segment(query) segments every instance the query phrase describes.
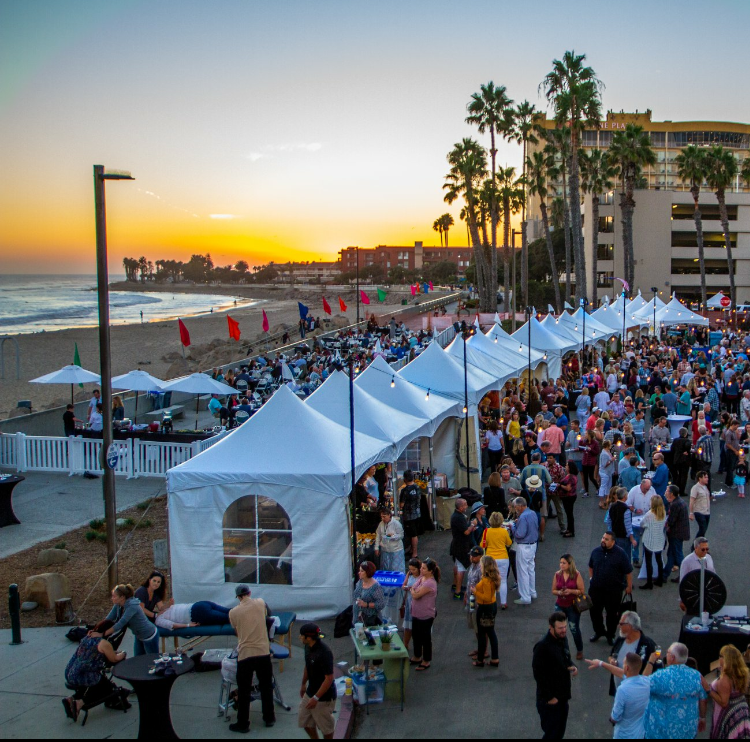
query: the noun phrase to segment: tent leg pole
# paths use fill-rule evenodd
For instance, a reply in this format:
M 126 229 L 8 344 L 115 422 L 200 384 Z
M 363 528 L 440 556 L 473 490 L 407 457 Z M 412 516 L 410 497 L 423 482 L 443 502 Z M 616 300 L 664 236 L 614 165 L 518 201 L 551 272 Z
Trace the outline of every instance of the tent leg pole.
M 433 439 L 431 436 L 429 443 L 429 466 L 430 474 L 428 484 L 428 491 L 431 495 L 433 516 L 433 523 L 437 524 L 437 509 L 435 487 L 434 485 L 435 475 L 433 464 Z

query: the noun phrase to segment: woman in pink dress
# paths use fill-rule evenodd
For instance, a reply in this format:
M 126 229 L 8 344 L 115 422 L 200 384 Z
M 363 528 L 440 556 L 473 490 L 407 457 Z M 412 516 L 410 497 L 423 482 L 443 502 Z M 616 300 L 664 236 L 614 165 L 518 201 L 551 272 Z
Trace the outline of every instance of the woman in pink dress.
M 740 651 L 732 645 L 726 645 L 720 650 L 719 666 L 720 674 L 719 678 L 710 683 L 704 678 L 703 683 L 704 688 L 713 701 L 713 709 L 711 739 L 750 739 L 750 712 L 745 695 L 750 681 L 750 672 Z

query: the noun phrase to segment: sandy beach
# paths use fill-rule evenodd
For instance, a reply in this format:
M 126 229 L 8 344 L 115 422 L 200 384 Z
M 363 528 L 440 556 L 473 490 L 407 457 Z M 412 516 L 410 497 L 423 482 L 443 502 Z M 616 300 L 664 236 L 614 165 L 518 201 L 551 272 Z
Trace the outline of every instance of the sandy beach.
M 272 334 L 288 328 L 292 340 L 299 337 L 297 328 L 299 320 L 298 301 L 302 301 L 316 317 L 324 318 L 320 287 L 192 286 L 157 286 L 119 283 L 112 285 L 112 289 L 121 290 L 226 294 L 261 301 L 253 307 L 230 309 L 229 314 L 239 322 L 242 334 L 240 342 L 229 340 L 226 312 L 184 318 L 191 337 L 191 347 L 186 350 L 188 371 L 200 370 L 263 352 L 262 309 L 267 313 Z M 0 382 L 0 419 L 8 418 L 19 400 L 31 400 L 35 412 L 70 402 L 70 387 L 54 385 L 28 384 L 29 380 L 73 362 L 74 348 L 77 342 L 83 368 L 99 373 L 99 345 L 97 327 L 15 335 L 18 343 L 21 361 L 21 379 L 15 380 L 15 354 L 12 342 L 5 342 L 5 380 Z M 162 379 L 178 376 L 184 370 L 177 320 L 113 326 L 111 332 L 112 371 L 117 376 L 139 367 Z M 389 303 L 362 307 L 362 314 L 390 315 L 402 309 L 401 299 L 410 295 L 408 286 L 389 290 Z M 333 311 L 330 328 L 349 325 L 356 320 L 356 300 L 353 290 L 341 294 L 348 307 L 346 315 Z M 324 293 L 331 307 L 338 310 L 338 293 L 328 290 Z M 87 385 L 83 391 L 76 387 L 76 398 L 88 398 L 95 385 Z

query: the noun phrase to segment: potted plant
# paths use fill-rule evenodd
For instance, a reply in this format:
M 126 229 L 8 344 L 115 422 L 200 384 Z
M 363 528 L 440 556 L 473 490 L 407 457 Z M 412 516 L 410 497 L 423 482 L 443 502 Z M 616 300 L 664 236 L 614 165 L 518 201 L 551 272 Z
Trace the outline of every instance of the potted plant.
M 387 629 L 380 632 L 380 641 L 381 647 L 383 651 L 390 651 L 392 642 L 392 639 L 395 632 Z

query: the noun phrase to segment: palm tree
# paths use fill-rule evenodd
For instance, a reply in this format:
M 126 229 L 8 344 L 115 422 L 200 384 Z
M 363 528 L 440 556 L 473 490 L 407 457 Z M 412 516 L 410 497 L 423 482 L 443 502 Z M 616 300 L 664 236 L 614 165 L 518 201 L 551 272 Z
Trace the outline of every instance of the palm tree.
M 743 162 L 741 169 L 740 176 L 746 185 L 750 186 L 750 157 L 746 156 Z
M 504 234 L 503 243 L 504 309 L 509 312 L 510 300 L 510 287 L 512 280 L 509 263 L 510 259 L 510 247 L 511 215 L 518 212 L 521 208 L 523 197 L 523 191 L 520 181 L 515 176 L 515 167 L 508 167 L 498 169 L 498 202 L 502 206 Z
M 443 229 L 441 219 L 440 217 L 433 222 L 433 230 L 439 232 L 440 236 L 441 248 L 443 245 Z
M 571 298 L 571 273 L 572 269 L 571 248 L 570 212 L 568 204 L 567 181 L 570 147 L 570 143 L 568 130 L 564 128 L 559 128 L 552 130 L 542 130 L 548 142 L 544 149 L 545 153 L 551 158 L 555 165 L 548 168 L 548 178 L 552 180 L 562 179 L 562 192 L 563 218 L 562 227 L 564 231 L 565 253 L 566 293 L 566 301 Z M 576 277 L 578 274 L 578 256 L 576 256 Z
M 534 133 L 534 126 L 535 106 L 524 100 L 517 107 L 513 113 L 513 127 L 511 133 L 512 138 L 523 145 L 523 167 L 522 180 L 524 195 L 522 206 L 522 217 L 521 232 L 522 236 L 521 259 L 521 280 L 524 304 L 528 306 L 528 252 L 526 210 L 527 194 L 526 179 L 527 157 L 527 143 L 536 144 L 538 140 Z
M 568 169 L 569 202 L 571 213 L 573 235 L 573 248 L 576 264 L 576 295 L 579 300 L 587 295 L 585 260 L 583 248 L 581 207 L 580 202 L 579 145 L 581 132 L 586 128 L 598 128 L 601 117 L 601 91 L 604 87 L 592 68 L 584 65 L 586 55 L 576 55 L 574 51 L 566 51 L 561 60 L 553 60 L 553 68 L 539 87 L 544 90 L 547 100 L 553 104 L 557 126 L 569 126 L 570 146 Z
M 495 187 L 496 159 L 497 152 L 495 138 L 498 133 L 502 134 L 508 130 L 510 123 L 508 113 L 513 101 L 508 98 L 505 86 L 496 87 L 492 81 L 480 86 L 480 93 L 473 93 L 467 108 L 469 115 L 466 119 L 467 123 L 477 126 L 480 133 L 490 132 L 491 179 L 493 188 Z M 490 268 L 493 276 L 497 276 L 497 226 L 499 217 L 497 201 L 493 201 L 490 205 L 491 232 L 492 238 L 492 252 L 490 260 Z
M 611 162 L 615 167 L 622 180 L 623 188 L 620 198 L 621 216 L 623 234 L 626 280 L 632 288 L 634 284 L 633 216 L 636 203 L 633 196 L 644 166 L 655 164 L 656 156 L 652 148 L 649 134 L 639 125 L 627 124 L 625 130 L 617 131 L 614 135 L 608 153 Z
M 702 226 L 702 218 L 699 206 L 700 187 L 707 176 L 705 150 L 694 145 L 689 145 L 674 159 L 678 169 L 678 176 L 682 182 L 690 184 L 690 191 L 694 201 L 694 219 L 696 231 L 701 282 L 701 298 L 702 308 L 706 307 L 707 299 L 704 244 Z
M 496 310 L 497 272 L 492 273 L 486 259 L 479 230 L 479 192 L 486 174 L 486 150 L 472 138 L 464 138 L 461 142 L 457 143 L 447 157 L 451 168 L 442 187 L 447 191 L 443 199 L 450 204 L 463 195 L 466 208 L 466 217 L 475 263 L 481 311 L 488 312 Z
M 581 152 L 580 161 L 582 184 L 582 190 L 592 195 L 592 203 L 590 229 L 593 235 L 593 247 L 592 270 L 593 274 L 592 301 L 593 307 L 598 304 L 598 285 L 597 276 L 599 217 L 599 196 L 615 187 L 612 179 L 617 175 L 616 168 L 612 165 L 606 152 L 598 149 L 592 149 L 589 153 Z
M 445 247 L 448 248 L 448 233 L 450 229 L 454 224 L 454 220 L 453 216 L 449 213 L 444 213 L 438 220 L 441 224 L 442 232 L 445 237 Z
M 528 194 L 539 198 L 540 208 L 550 263 L 551 274 L 555 295 L 555 307 L 558 315 L 562 310 L 559 281 L 553 245 L 546 201 L 548 192 L 547 187 L 547 181 L 550 159 L 543 152 L 537 151 L 532 156 L 527 158 L 525 165 L 527 182 Z
M 719 205 L 720 215 L 725 241 L 727 256 L 730 290 L 730 297 L 732 301 L 732 306 L 736 308 L 736 291 L 732 251 L 725 195 L 726 188 L 731 186 L 739 171 L 737 160 L 732 152 L 720 145 L 715 145 L 706 152 L 706 181 L 708 185 L 715 193 Z

